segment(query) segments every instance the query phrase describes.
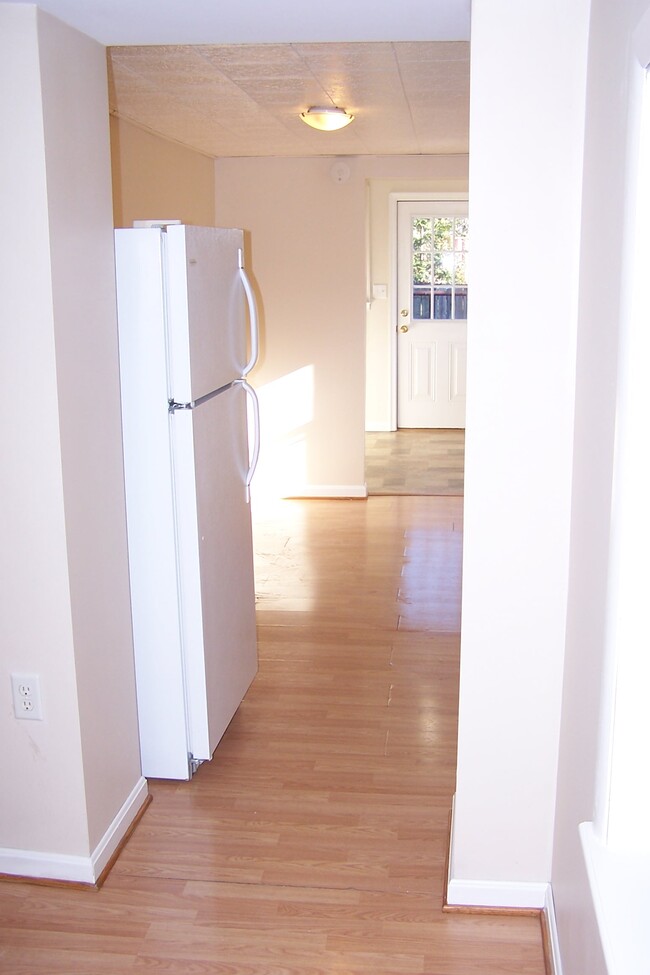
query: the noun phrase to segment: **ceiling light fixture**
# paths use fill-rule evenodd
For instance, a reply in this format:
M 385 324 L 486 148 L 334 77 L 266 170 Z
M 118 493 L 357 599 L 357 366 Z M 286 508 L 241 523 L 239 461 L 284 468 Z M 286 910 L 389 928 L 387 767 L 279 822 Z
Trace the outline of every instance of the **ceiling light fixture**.
M 332 131 L 342 128 L 354 120 L 354 116 L 346 112 L 344 109 L 336 107 L 311 107 L 305 112 L 300 114 L 300 118 L 307 124 L 314 128 L 325 131 Z

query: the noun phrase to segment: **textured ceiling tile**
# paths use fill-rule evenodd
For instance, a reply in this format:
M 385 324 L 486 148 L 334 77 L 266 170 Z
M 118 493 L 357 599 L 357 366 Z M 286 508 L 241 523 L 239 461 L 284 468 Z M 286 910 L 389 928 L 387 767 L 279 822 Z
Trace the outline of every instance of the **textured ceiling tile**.
M 109 53 L 109 86 L 111 111 L 162 135 L 211 155 L 331 155 L 466 151 L 469 78 L 468 45 L 464 43 L 401 43 L 289 44 L 110 48 Z M 301 124 L 298 114 L 311 105 L 334 103 L 357 115 L 353 126 L 335 133 L 318 133 Z
M 468 42 L 394 42 L 393 47 L 399 64 L 428 62 L 435 61 L 469 61 L 470 51 L 470 46 Z
M 318 43 L 292 44 L 293 51 L 312 67 L 318 67 L 327 69 L 339 66 L 353 65 L 364 66 L 368 70 L 379 69 L 393 58 L 392 44 L 388 42 L 378 43 L 349 42 L 336 44 Z
M 442 62 L 438 61 L 429 61 L 427 62 L 413 62 L 404 64 L 401 68 L 401 76 L 406 90 L 427 87 L 455 88 L 467 90 L 467 83 L 469 76 L 469 62 L 461 61 Z
M 212 47 L 204 46 L 195 49 L 197 53 L 205 62 L 234 80 L 287 76 L 299 78 L 304 76 L 308 73 L 301 59 L 295 55 L 290 45 L 277 46 L 273 45 L 244 46 L 231 47 L 217 46 Z

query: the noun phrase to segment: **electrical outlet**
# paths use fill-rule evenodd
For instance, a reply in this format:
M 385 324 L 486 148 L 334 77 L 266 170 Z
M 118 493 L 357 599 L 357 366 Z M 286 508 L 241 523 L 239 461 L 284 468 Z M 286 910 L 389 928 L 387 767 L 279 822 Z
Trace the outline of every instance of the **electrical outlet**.
M 17 674 L 12 674 L 11 678 L 14 712 L 16 718 L 30 720 L 42 720 L 42 711 L 39 679 L 37 675 Z

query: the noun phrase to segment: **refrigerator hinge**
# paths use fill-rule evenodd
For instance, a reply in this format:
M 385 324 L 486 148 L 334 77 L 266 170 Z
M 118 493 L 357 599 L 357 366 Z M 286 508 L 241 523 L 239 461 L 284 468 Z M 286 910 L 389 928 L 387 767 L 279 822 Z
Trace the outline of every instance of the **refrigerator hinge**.
M 202 763 L 202 760 L 195 759 L 192 753 L 188 753 L 188 765 L 191 775 L 194 775 Z
M 169 413 L 173 413 L 179 410 L 191 410 L 194 408 L 194 404 L 192 402 L 186 403 L 179 403 L 172 399 L 168 400 L 168 409 Z

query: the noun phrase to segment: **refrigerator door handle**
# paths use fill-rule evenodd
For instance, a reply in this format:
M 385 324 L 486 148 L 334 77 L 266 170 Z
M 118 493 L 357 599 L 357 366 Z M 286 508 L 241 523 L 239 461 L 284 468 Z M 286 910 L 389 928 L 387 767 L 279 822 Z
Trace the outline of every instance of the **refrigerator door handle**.
M 248 396 L 253 408 L 253 441 L 252 450 L 249 462 L 249 468 L 245 479 L 246 497 L 246 502 L 250 503 L 250 486 L 258 463 L 260 448 L 260 418 L 259 401 L 256 393 L 252 386 L 244 379 L 236 380 L 236 383 L 242 386 Z
M 240 277 L 242 282 L 248 303 L 250 319 L 250 357 L 248 362 L 242 372 L 242 376 L 246 376 L 253 368 L 257 362 L 259 353 L 259 319 L 257 306 L 252 286 L 245 269 L 243 259 L 243 252 L 241 248 L 238 251 L 238 260 Z
M 177 411 L 184 410 L 193 410 L 219 395 L 230 387 L 232 383 L 216 388 L 192 401 L 186 402 L 178 402 L 173 399 L 168 399 L 168 411 L 173 414 Z

